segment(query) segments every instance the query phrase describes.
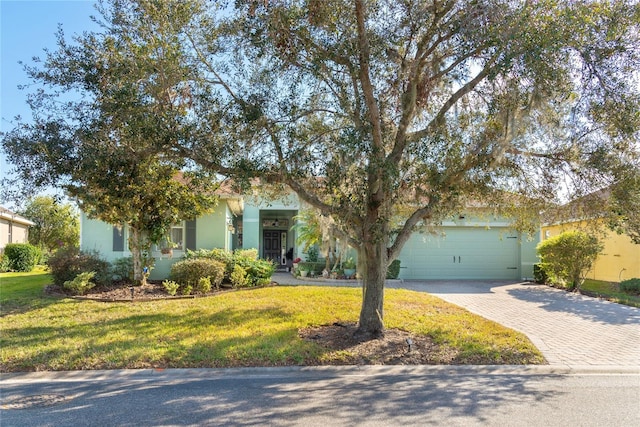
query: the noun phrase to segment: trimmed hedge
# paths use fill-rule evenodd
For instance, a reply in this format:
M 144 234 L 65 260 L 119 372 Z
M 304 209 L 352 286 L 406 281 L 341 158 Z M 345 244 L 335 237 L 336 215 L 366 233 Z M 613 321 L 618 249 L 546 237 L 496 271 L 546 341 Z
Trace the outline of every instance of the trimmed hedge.
M 640 278 L 634 278 L 626 280 L 620 282 L 620 290 L 626 293 L 640 294 Z
M 172 265 L 169 277 L 170 280 L 178 283 L 181 287 L 181 293 L 192 293 L 186 291 L 188 288 L 203 291 L 203 287 L 200 280 L 204 278 L 209 278 L 210 282 L 210 286 L 219 287 L 223 280 L 225 272 L 225 264 L 219 261 L 207 258 L 192 258 L 180 261 Z
M 216 248 L 210 250 L 204 249 L 200 249 L 196 251 L 188 251 L 185 260 L 201 260 L 205 259 L 219 262 L 224 265 L 224 275 L 223 280 L 231 283 L 236 287 L 236 283 L 242 283 L 242 286 L 259 286 L 269 284 L 275 268 L 274 264 L 268 260 L 258 259 L 258 249 L 239 249 L 233 252 L 230 252 L 223 249 Z M 246 282 L 239 280 L 240 274 L 236 266 L 240 267 L 245 273 Z M 234 270 L 236 273 L 233 277 Z
M 38 247 L 24 243 L 10 243 L 5 246 L 4 255 L 8 260 L 8 269 L 17 272 L 29 272 L 33 270 L 41 256 L 40 250 Z

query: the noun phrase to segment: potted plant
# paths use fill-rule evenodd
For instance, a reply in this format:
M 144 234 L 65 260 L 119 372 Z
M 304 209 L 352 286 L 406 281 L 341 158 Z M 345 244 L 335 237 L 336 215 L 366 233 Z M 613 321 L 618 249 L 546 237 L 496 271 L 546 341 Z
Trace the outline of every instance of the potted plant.
M 173 257 L 173 249 L 178 245 L 168 240 L 164 242 L 164 243 L 160 249 L 160 251 L 162 255 L 166 255 L 169 259 Z
M 355 262 L 351 256 L 350 258 L 343 262 L 342 266 L 344 271 L 345 277 L 350 278 L 354 276 L 356 271 L 356 266 Z
M 294 259 L 292 263 L 293 270 L 292 270 L 294 274 L 298 271 L 298 264 L 302 261 L 301 258 L 298 257 Z
M 307 277 L 309 271 L 306 269 L 300 268 L 299 270 L 301 278 L 302 277 Z

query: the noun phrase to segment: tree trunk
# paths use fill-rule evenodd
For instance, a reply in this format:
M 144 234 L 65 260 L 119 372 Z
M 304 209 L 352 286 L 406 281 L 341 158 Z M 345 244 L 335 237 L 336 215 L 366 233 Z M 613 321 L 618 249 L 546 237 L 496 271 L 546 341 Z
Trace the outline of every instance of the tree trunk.
M 358 252 L 358 263 L 363 282 L 363 299 L 358 328 L 356 335 L 362 339 L 373 339 L 382 336 L 384 332 L 383 314 L 384 291 L 384 287 L 386 275 L 387 253 L 387 246 L 383 238 L 380 242 L 365 243 Z
M 135 284 L 140 285 L 146 285 L 146 275 L 144 272 L 144 267 L 145 267 L 142 253 L 144 246 L 143 233 L 133 227 L 130 227 L 129 246 L 132 254 L 133 268 L 133 279 Z

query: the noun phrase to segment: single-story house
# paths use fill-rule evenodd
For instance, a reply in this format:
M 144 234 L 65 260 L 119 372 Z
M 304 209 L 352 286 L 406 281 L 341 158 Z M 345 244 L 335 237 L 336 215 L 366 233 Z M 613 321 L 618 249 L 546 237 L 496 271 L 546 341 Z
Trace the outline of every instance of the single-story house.
M 610 230 L 604 232 L 604 237 L 600 240 L 604 244 L 604 248 L 597 258 L 587 276 L 590 279 L 612 282 L 618 282 L 633 278 L 640 278 L 640 245 L 634 243 L 628 235 L 620 234 Z M 578 230 L 590 230 L 589 224 L 585 221 L 569 221 L 553 224 L 546 224 L 541 227 L 541 241 L 560 234 L 565 231 Z M 597 218 L 590 221 L 599 221 Z
M 401 264 L 400 279 L 494 279 L 517 280 L 533 277 L 533 266 L 537 261 L 535 249 L 538 242 L 537 237 L 531 240 L 511 230 L 507 221 L 501 218 L 480 215 L 470 216 L 459 215 L 443 223 L 438 234 L 424 233 L 415 233 L 406 244 L 400 255 Z M 151 255 L 156 259 L 156 265 L 149 278 L 154 279 L 167 278 L 171 264 L 181 257 L 187 249 L 202 249 L 223 248 L 229 250 L 241 248 L 257 248 L 262 258 L 271 259 L 279 265 L 286 265 L 286 254 L 291 248 L 295 257 L 305 258 L 302 248 L 296 244 L 294 218 L 302 207 L 295 193 L 277 200 L 266 200 L 252 196 L 240 196 L 231 192 L 220 195 L 220 202 L 213 213 L 174 226 L 171 231 L 171 240 L 177 245 L 171 257 L 160 252 L 160 248 L 154 247 Z M 82 212 L 81 219 L 81 249 L 86 250 L 97 250 L 109 261 L 130 255 L 126 243 L 128 236 L 126 228 L 112 226 L 102 222 L 90 219 Z
M 28 243 L 28 230 L 30 226 L 34 226 L 35 223 L 1 206 L 0 207 L 0 253 L 3 253 L 6 245 L 12 243 Z

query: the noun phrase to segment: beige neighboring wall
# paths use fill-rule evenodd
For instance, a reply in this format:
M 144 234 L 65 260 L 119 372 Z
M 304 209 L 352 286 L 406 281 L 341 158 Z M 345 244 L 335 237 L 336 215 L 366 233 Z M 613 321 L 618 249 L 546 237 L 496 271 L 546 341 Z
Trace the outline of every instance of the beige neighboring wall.
M 5 246 L 10 243 L 28 243 L 28 228 L 35 224 L 31 221 L 4 208 L 0 207 L 0 253 L 4 252 Z

